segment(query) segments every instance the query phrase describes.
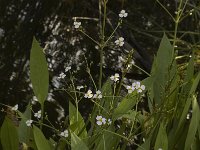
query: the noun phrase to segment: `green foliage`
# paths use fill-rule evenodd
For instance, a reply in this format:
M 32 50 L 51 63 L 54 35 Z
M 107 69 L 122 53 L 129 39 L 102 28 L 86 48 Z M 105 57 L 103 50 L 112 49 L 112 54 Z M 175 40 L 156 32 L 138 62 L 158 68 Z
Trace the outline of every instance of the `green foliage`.
M 137 102 L 137 96 L 138 96 L 136 92 L 135 92 L 131 94 L 129 94 L 123 99 L 122 100 L 120 104 L 118 106 L 114 111 L 113 116 L 113 120 L 115 120 L 120 117 L 124 115 L 125 114 L 135 106 Z
M 86 138 L 87 136 L 87 132 L 85 128 L 85 124 L 84 120 L 78 110 L 78 108 L 74 107 L 74 106 L 70 101 L 69 104 L 69 112 L 70 126 L 70 130 L 75 134 L 79 135 L 77 134 L 81 133 L 80 136 L 82 138 Z
M 42 132 L 38 127 L 34 126 L 33 127 L 33 131 L 35 143 L 36 143 L 37 147 L 38 150 L 50 150 L 51 149 L 50 145 L 48 141 L 45 137 Z
M 19 124 L 18 132 L 19 136 L 19 141 L 22 143 L 29 143 L 30 133 L 31 135 L 31 129 L 28 127 L 27 127 L 26 123 L 25 123 L 27 119 L 25 118 L 31 118 L 31 114 L 30 105 L 28 105 L 25 112 L 19 116 L 23 117 L 22 118 Z
M 46 59 L 42 49 L 39 44 L 34 38 L 33 41 L 31 50 L 30 63 L 30 76 L 33 88 L 33 90 L 39 102 L 43 105 L 48 93 L 49 80 L 49 76 L 48 71 Z
M 89 150 L 89 149 L 81 139 L 73 132 L 71 132 L 71 149 L 74 150 Z
M 18 150 L 19 146 L 19 140 L 16 126 L 13 123 L 10 119 L 6 117 L 4 120 L 3 124 L 1 128 L 1 142 L 3 149 L 4 150 Z

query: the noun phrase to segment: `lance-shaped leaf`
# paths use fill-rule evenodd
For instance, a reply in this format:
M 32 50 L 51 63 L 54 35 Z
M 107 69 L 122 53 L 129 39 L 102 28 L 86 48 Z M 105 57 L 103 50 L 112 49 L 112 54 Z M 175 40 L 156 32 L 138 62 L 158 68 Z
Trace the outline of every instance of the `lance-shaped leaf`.
M 31 52 L 30 61 L 30 76 L 33 88 L 34 93 L 41 104 L 43 105 L 44 102 L 46 98 L 48 93 L 49 79 L 48 69 L 46 59 L 42 49 L 39 44 L 34 38 L 33 40 Z

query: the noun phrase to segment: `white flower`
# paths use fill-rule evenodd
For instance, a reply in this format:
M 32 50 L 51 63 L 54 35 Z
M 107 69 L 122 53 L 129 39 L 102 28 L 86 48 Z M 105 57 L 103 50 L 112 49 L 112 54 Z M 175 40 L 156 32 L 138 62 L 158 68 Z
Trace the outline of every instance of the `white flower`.
M 111 119 L 108 119 L 108 120 L 107 124 L 110 125 L 111 125 L 112 122 Z
M 81 22 L 74 21 L 74 25 L 77 30 L 81 25 Z
M 100 90 L 96 91 L 96 94 L 94 94 L 93 98 L 96 98 L 101 99 L 102 98 L 102 94 Z
M 140 93 L 145 90 L 145 86 L 143 84 L 142 86 L 140 82 L 136 82 L 132 84 L 133 88 L 134 86 L 136 90 L 137 88 L 137 92 Z
M 101 116 L 97 116 L 96 118 L 97 122 L 96 121 L 97 125 L 102 126 L 100 125 L 106 124 L 106 119 Z
M 188 113 L 186 117 L 186 119 L 190 120 L 188 119 L 190 119 L 190 114 Z
M 60 79 L 64 79 L 66 76 L 63 72 L 61 73 L 60 74 L 58 78 Z
M 127 86 L 126 88 L 128 91 L 128 93 L 132 93 L 133 92 L 135 88 L 132 86 Z
M 114 76 L 113 74 L 110 78 L 112 81 L 117 82 L 119 79 L 119 74 L 117 73 L 116 72 Z
M 128 15 L 128 12 L 127 14 L 125 10 L 121 10 L 119 16 L 121 18 L 129 16 Z
M 67 71 L 71 70 L 71 66 L 65 68 L 65 72 L 69 72 Z
M 115 43 L 117 46 L 123 46 L 124 44 L 124 38 L 122 37 L 118 37 L 120 38 L 116 40 Z
M 39 119 L 41 118 L 41 110 L 40 110 L 36 113 L 34 113 L 34 116 Z
M 87 98 L 92 98 L 93 96 L 92 91 L 90 90 L 88 90 L 87 93 L 85 93 L 84 97 Z
M 18 110 L 18 104 L 17 104 L 11 108 L 11 110 L 16 111 Z
M 27 120 L 26 123 L 27 126 L 30 127 L 33 121 L 34 120 L 29 119 L 31 120 Z
M 76 89 L 78 90 L 80 90 L 85 87 L 82 86 L 77 86 Z
M 61 131 L 60 136 L 67 138 L 69 134 L 68 131 L 69 130 L 66 130 L 62 132 Z
M 33 98 L 31 102 L 33 105 L 37 103 L 35 102 L 38 102 L 38 100 L 36 96 L 33 96 Z
M 164 150 L 162 148 L 158 148 L 158 150 Z

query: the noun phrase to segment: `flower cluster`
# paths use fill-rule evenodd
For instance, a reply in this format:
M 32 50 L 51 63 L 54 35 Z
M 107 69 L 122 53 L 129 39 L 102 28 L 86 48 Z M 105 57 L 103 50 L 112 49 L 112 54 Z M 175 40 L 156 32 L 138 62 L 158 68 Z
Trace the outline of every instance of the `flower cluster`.
M 118 81 L 120 76 L 119 75 L 118 73 L 115 73 L 115 75 L 113 75 L 109 78 L 113 81 L 116 82 Z
M 127 14 L 125 10 L 121 10 L 119 14 L 120 19 L 121 18 L 124 18 L 128 16 L 128 12 Z
M 84 97 L 87 98 L 96 98 L 101 99 L 103 97 L 101 91 L 99 90 L 95 92 L 97 93 L 93 94 L 91 90 L 88 90 L 87 93 L 85 93 Z
M 74 27 L 77 29 L 81 26 L 81 22 L 74 21 Z
M 145 86 L 143 85 L 141 85 L 141 83 L 137 81 L 137 82 L 132 83 L 132 86 L 127 86 L 126 88 L 128 91 L 128 93 L 131 93 L 135 90 L 137 90 L 138 93 L 140 93 L 145 90 Z
M 62 132 L 61 131 L 60 136 L 67 138 L 69 135 L 69 134 L 68 130 L 66 130 Z
M 102 126 L 100 125 L 105 125 L 107 123 L 109 125 L 111 125 L 112 122 L 111 119 L 108 119 L 108 120 L 105 118 L 101 116 L 98 116 L 97 114 L 96 118 L 97 122 L 96 121 L 97 125 Z
M 116 45 L 122 47 L 124 44 L 124 38 L 123 37 L 119 37 L 115 42 Z

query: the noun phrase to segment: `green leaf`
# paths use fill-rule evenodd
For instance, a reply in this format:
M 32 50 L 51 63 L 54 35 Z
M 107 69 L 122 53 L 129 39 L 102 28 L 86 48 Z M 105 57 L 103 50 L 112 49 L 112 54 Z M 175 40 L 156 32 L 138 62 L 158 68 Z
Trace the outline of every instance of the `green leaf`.
M 71 149 L 74 150 L 89 150 L 89 149 L 83 141 L 73 132 L 71 132 Z
M 101 113 L 103 116 L 106 115 L 106 112 L 104 112 L 105 109 L 105 111 L 109 112 L 110 108 L 111 101 L 113 101 L 113 97 L 112 96 L 113 92 L 112 91 L 111 81 L 109 78 L 105 83 L 102 88 L 102 93 L 104 97 L 101 99 L 100 104 L 104 109 Z
M 170 79 L 169 78 L 169 71 L 172 64 L 173 56 L 174 55 L 173 48 L 169 40 L 165 34 L 164 35 L 161 41 L 160 46 L 158 50 L 157 55 L 154 60 L 152 69 L 151 73 L 151 77 L 149 77 L 148 85 L 147 88 L 150 92 L 150 95 L 152 100 L 154 99 L 156 104 L 161 104 L 162 97 L 166 96 L 165 95 L 165 87 L 167 83 Z
M 193 142 L 194 140 L 195 142 L 195 136 L 197 132 L 198 126 L 200 125 L 199 122 L 200 121 L 199 114 L 200 113 L 198 103 L 196 98 L 194 95 L 193 99 L 192 103 L 193 101 L 192 110 L 193 110 L 192 113 L 192 117 L 189 128 L 185 144 L 185 149 L 183 150 L 190 150 L 191 146 Z
M 21 119 L 22 118 L 20 122 L 18 130 L 19 136 L 19 140 L 21 143 L 25 143 L 28 144 L 29 142 L 29 138 L 31 133 L 31 129 L 29 126 L 28 128 L 25 122 L 27 121 L 27 119 L 31 118 L 31 110 L 30 105 L 28 105 L 25 112 L 22 114 L 20 114 Z
M 4 150 L 18 150 L 19 148 L 19 142 L 18 135 L 16 127 L 11 120 L 6 117 L 1 128 L 1 143 Z
M 188 64 L 186 74 L 184 81 L 186 82 L 190 81 L 193 77 L 194 73 L 194 57 L 193 54 Z
M 36 96 L 39 102 L 40 102 L 42 106 L 43 104 L 46 99 L 48 93 L 49 79 L 48 69 L 46 59 L 42 49 L 39 44 L 34 38 L 33 40 L 31 52 L 30 61 L 30 76 L 33 88 L 34 93 Z
M 157 150 L 160 148 L 162 148 L 164 150 L 168 150 L 168 139 L 166 131 L 166 128 L 163 123 L 161 123 L 159 129 L 156 140 L 155 144 L 154 149 Z
M 114 127 L 115 126 L 111 126 L 102 132 L 101 128 L 100 130 L 99 128 L 98 132 L 95 133 L 98 135 L 99 135 L 99 137 L 95 139 L 95 148 L 93 149 L 98 150 L 109 150 L 114 149 L 115 146 L 118 145 L 119 141 L 120 141 L 121 137 L 115 134 L 120 134 L 118 133 L 119 131 L 120 130 L 116 131 Z
M 151 138 L 150 136 L 149 138 L 145 140 L 145 141 L 142 145 L 137 148 L 137 150 L 150 150 L 150 146 Z
M 125 114 L 134 107 L 137 101 L 137 92 L 132 92 L 134 93 L 129 94 L 123 99 L 122 100 L 118 106 L 114 111 L 113 116 L 113 120 L 115 120 Z
M 191 95 L 192 96 L 194 94 L 199 83 L 200 77 L 200 71 L 197 76 L 194 80 L 191 88 L 188 94 L 188 97 L 185 104 L 181 117 L 180 117 L 177 129 L 175 135 L 177 135 L 181 128 L 183 126 L 186 119 L 186 116 L 190 107 L 192 99 Z
M 33 131 L 35 143 L 36 143 L 37 147 L 38 150 L 51 150 L 51 149 L 50 145 L 48 141 L 45 137 L 42 132 L 38 127 L 34 126 L 33 127 Z
M 70 128 L 74 133 L 78 135 L 81 131 L 82 132 L 79 137 L 83 138 L 87 138 L 87 132 L 85 127 L 85 123 L 83 118 L 79 112 L 69 100 L 69 114 L 70 124 Z

